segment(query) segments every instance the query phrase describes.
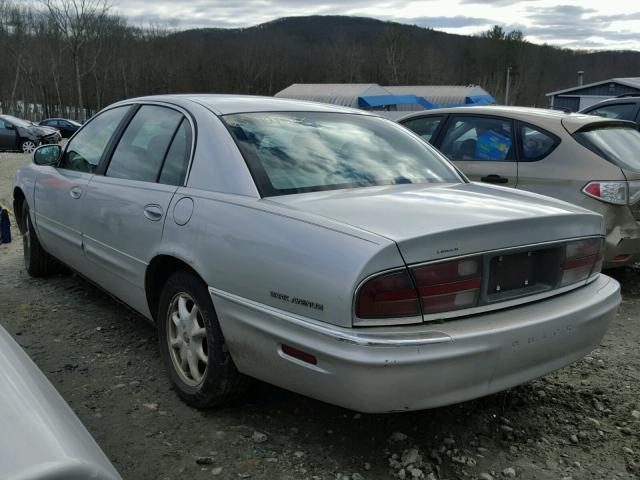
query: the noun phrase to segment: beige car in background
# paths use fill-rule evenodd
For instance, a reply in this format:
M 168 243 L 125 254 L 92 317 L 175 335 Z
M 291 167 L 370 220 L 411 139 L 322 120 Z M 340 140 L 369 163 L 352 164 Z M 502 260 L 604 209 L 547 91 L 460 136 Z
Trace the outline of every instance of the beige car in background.
M 554 197 L 602 214 L 606 217 L 607 231 L 605 261 L 605 269 L 628 265 L 640 260 L 640 134 L 633 123 L 579 114 L 571 114 L 552 110 L 529 108 L 489 106 L 446 108 L 409 114 L 396 120 L 436 147 L 472 180 L 512 187 Z

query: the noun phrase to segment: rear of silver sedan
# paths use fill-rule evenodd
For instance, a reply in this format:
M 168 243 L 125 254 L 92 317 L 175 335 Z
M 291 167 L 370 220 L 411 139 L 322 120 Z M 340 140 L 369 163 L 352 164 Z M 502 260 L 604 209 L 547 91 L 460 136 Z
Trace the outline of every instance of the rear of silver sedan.
M 429 169 L 429 182 L 415 175 L 413 156 L 404 142 L 396 141 L 393 149 L 378 147 L 387 125 L 381 120 L 359 118 L 349 122 L 335 116 L 278 114 L 231 115 L 225 119 L 263 195 L 259 204 L 277 216 L 269 222 L 293 245 L 306 244 L 305 255 L 286 268 L 267 299 L 263 283 L 255 286 L 262 296 L 253 298 L 220 284 L 208 284 L 228 349 L 239 372 L 324 401 L 365 412 L 403 411 L 435 407 L 479 397 L 531 380 L 577 360 L 598 345 L 621 299 L 618 283 L 602 274 L 604 225 L 602 216 L 570 204 L 532 193 L 468 183 L 440 166 Z M 370 173 L 373 160 L 384 166 L 379 179 Z M 359 142 L 344 141 L 345 132 L 358 131 Z M 308 226 L 313 225 L 314 241 L 310 241 Z M 351 159 L 346 168 L 340 158 Z
M 238 369 L 243 373 L 314 398 L 362 412 L 382 412 L 424 409 L 460 402 L 497 392 L 539 377 L 576 361 L 598 346 L 620 302 L 620 288 L 616 281 L 601 274 L 603 241 L 601 236 L 494 250 L 424 263 L 411 264 L 366 277 L 356 288 L 353 303 L 353 328 L 341 327 L 252 301 L 210 287 L 226 340 Z
M 251 350 L 251 354 L 234 355 L 234 360 L 241 371 L 273 384 L 334 404 L 362 412 L 386 412 L 424 409 L 461 402 L 503 390 L 539 377 L 578 360 L 598 346 L 620 302 L 619 284 L 605 275 L 596 275 L 589 284 L 552 298 L 483 314 L 474 315 L 443 323 L 426 323 L 421 325 L 348 329 L 321 324 L 276 309 L 266 308 L 211 290 L 219 309 L 225 312 L 223 327 L 227 341 L 232 346 L 240 344 Z

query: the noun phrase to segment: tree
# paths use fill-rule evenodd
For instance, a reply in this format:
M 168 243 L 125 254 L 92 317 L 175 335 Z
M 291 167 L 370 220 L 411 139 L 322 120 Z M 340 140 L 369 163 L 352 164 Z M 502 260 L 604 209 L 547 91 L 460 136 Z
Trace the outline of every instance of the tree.
M 68 51 L 72 60 L 77 98 L 77 106 L 84 117 L 85 102 L 82 83 L 83 77 L 92 73 L 96 67 L 105 34 L 109 11 L 111 6 L 108 0 L 41 0 L 47 11 L 49 20 L 61 35 L 65 46 Z M 93 51 L 89 54 L 90 46 Z
M 519 30 L 513 30 L 507 33 L 500 25 L 494 25 L 493 27 L 485 31 L 480 33 L 480 37 L 485 38 L 499 40 L 504 40 L 518 42 L 522 42 L 525 40 L 523 32 Z

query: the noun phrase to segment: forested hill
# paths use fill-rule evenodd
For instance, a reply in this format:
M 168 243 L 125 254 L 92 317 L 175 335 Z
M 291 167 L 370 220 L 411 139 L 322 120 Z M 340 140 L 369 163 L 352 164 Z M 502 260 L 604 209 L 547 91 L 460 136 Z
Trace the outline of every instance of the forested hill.
M 71 55 L 73 44 L 43 15 L 23 10 L 20 28 L 5 28 L 0 33 L 0 64 L 4 73 L 0 77 L 0 98 L 5 106 L 21 99 L 47 106 L 80 104 L 92 111 L 121 98 L 165 92 L 226 92 L 271 95 L 292 83 L 348 82 L 392 84 L 480 84 L 501 101 L 504 97 L 506 66 L 512 66 L 511 104 L 547 106 L 546 92 L 575 85 L 577 70 L 585 70 L 585 82 L 624 76 L 640 76 L 640 52 L 624 51 L 593 52 L 568 50 L 530 43 L 515 34 L 502 39 L 448 34 L 425 28 L 364 18 L 340 16 L 290 17 L 243 29 L 198 29 L 173 32 L 133 27 L 120 17 L 108 15 L 101 18 L 100 28 L 88 34 L 77 56 Z
M 202 86 L 210 90 L 272 94 L 294 82 L 353 82 L 389 84 L 480 84 L 499 99 L 504 99 L 506 66 L 512 66 L 511 103 L 523 105 L 547 105 L 546 92 L 567 87 L 576 84 L 578 70 L 584 70 L 586 83 L 613 77 L 640 76 L 640 52 L 628 51 L 593 52 L 562 49 L 515 39 L 507 40 L 456 35 L 415 26 L 386 22 L 368 18 L 336 16 L 309 16 L 284 18 L 249 28 L 239 29 L 198 29 L 173 34 L 165 39 L 197 54 L 189 59 L 198 61 L 206 73 Z M 199 89 L 199 84 L 187 84 L 184 89 Z

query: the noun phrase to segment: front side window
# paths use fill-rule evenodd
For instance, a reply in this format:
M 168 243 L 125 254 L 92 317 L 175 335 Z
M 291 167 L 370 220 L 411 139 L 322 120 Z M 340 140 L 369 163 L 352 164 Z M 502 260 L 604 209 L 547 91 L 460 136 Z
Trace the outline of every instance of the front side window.
M 595 128 L 577 132 L 573 136 L 578 142 L 603 158 L 620 167 L 631 171 L 640 172 L 640 158 L 638 154 L 640 151 L 640 132 L 634 128 L 623 126 L 614 126 L 599 128 L 596 124 Z
M 635 118 L 636 104 L 632 103 L 624 103 L 620 104 L 615 104 L 604 106 L 588 112 L 589 114 L 594 115 L 615 119 L 629 120 L 633 121 Z
M 374 116 L 323 112 L 263 112 L 225 115 L 223 118 L 247 163 L 261 195 L 268 196 L 323 190 L 392 184 L 460 182 L 464 181 L 447 162 L 432 149 L 395 123 Z
M 520 160 L 529 162 L 541 160 L 551 153 L 559 143 L 559 139 L 554 135 L 546 131 L 530 125 L 520 125 L 520 131 L 522 146 Z
M 156 182 L 169 146 L 178 127 L 183 117 L 181 113 L 175 110 L 165 107 L 150 105 L 144 105 L 136 113 L 124 132 L 113 154 L 106 172 L 106 176 L 141 181 Z
M 60 168 L 91 173 L 95 171 L 101 159 L 105 149 L 114 133 L 129 110 L 130 106 L 121 106 L 105 111 L 94 118 L 81 130 L 76 135 L 68 144 L 61 161 Z
M 441 145 L 440 150 L 450 159 L 456 161 L 515 161 L 512 125 L 512 120 L 495 118 L 475 116 L 461 117 L 452 118 L 447 124 L 447 130 Z
M 427 142 L 431 142 L 433 136 L 437 130 L 443 118 L 442 116 L 424 116 L 426 117 L 414 118 L 401 122 L 402 125 L 411 130 Z

